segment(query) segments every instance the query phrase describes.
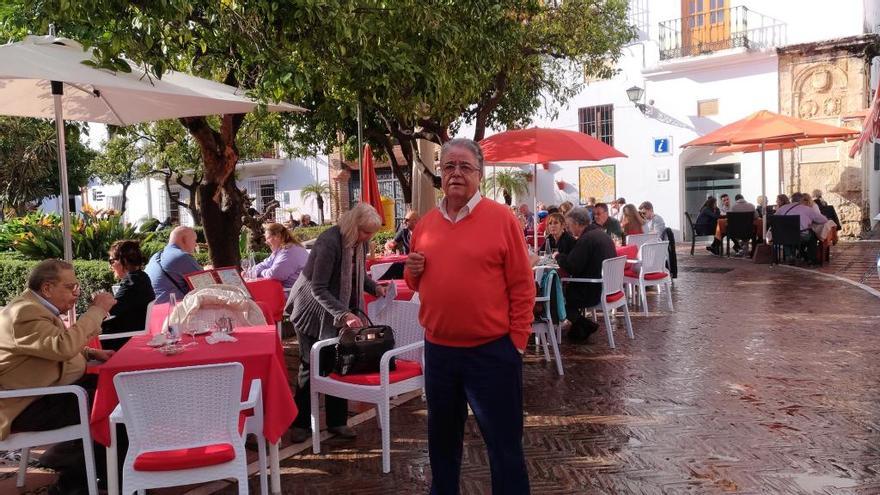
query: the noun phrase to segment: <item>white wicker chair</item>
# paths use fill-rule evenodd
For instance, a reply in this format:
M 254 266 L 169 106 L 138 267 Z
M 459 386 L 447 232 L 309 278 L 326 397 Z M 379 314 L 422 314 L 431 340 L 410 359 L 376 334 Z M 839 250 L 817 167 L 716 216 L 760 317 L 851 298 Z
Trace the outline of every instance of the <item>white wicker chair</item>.
M 259 380 L 252 380 L 247 401 L 240 402 L 243 373 L 243 367 L 239 362 L 121 373 L 113 377 L 120 403 L 111 415 L 111 438 L 115 432 L 115 423 L 125 423 L 129 438 L 129 449 L 123 465 L 122 493 L 128 495 L 138 490 L 185 485 L 235 477 L 238 482 L 238 494 L 248 494 L 247 463 L 244 441 L 245 433 L 256 433 L 260 447 L 261 492 L 267 494 L 265 454 L 265 440 L 256 425 L 262 420 L 261 384 Z M 249 409 L 254 409 L 253 421 L 249 418 L 241 425 L 242 413 Z M 115 441 L 113 437 L 113 447 L 108 450 L 108 460 L 115 457 Z M 108 474 L 115 473 L 115 463 L 108 462 Z M 169 464 L 169 459 L 175 459 L 183 464 Z M 211 454 L 196 450 L 207 448 Z M 200 457 L 205 463 L 192 462 Z M 115 484 L 107 487 L 113 492 Z
M 631 320 L 628 308 L 628 301 L 623 288 L 624 270 L 626 263 L 626 255 L 604 260 L 602 264 L 602 279 L 576 278 L 563 278 L 563 282 L 584 283 L 602 283 L 602 292 L 599 304 L 593 307 L 583 308 L 587 311 L 592 311 L 595 319 L 595 310 L 601 310 L 605 321 L 609 347 L 615 348 L 613 333 L 613 327 L 611 323 L 611 311 L 623 306 L 626 327 L 628 337 L 634 338 Z
M 634 234 L 626 236 L 626 245 L 632 245 L 641 246 L 646 243 L 655 241 L 659 240 L 659 233 L 648 233 L 646 234 Z
M 535 282 L 540 287 L 545 275 L 548 270 L 551 271 L 543 288 L 542 294 L 535 298 L 535 303 L 544 303 L 544 312 L 542 316 L 533 322 L 532 327 L 535 338 L 536 349 L 540 352 L 541 347 L 543 345 L 545 360 L 550 362 L 550 357 L 549 348 L 552 347 L 556 363 L 557 371 L 560 376 L 564 375 L 563 367 L 558 344 L 558 336 L 560 332 L 557 327 L 553 323 L 551 315 L 551 306 L 556 302 L 551 299 L 552 289 L 555 279 L 559 275 L 553 270 L 542 266 L 534 267 Z
M 382 429 L 382 465 L 383 473 L 390 473 L 390 398 L 401 394 L 424 388 L 424 378 L 423 373 L 394 382 L 390 379 L 389 364 L 392 357 L 402 360 L 414 361 L 423 367 L 424 330 L 418 322 L 419 304 L 396 300 L 391 302 L 380 314 L 370 314 L 374 324 L 384 324 L 393 327 L 395 336 L 395 348 L 381 356 L 380 371 L 376 376 L 366 375 L 378 379 L 376 385 L 349 383 L 330 376 L 320 376 L 320 349 L 338 343 L 338 338 L 328 339 L 317 342 L 312 348 L 310 355 L 311 423 L 313 435 L 313 452 L 320 454 L 319 393 L 356 401 L 376 404 L 379 422 Z
M 80 419 L 80 423 L 54 430 L 35 432 L 26 432 L 12 433 L 4 440 L 0 441 L 0 450 L 14 450 L 21 449 L 21 458 L 15 486 L 20 488 L 24 486 L 26 471 L 29 460 L 30 448 L 35 446 L 46 445 L 78 439 L 82 440 L 86 467 L 88 488 L 90 495 L 98 495 L 97 479 L 92 442 L 89 426 L 88 400 L 85 390 L 78 385 L 32 388 L 0 391 L 0 400 L 16 398 L 31 397 L 70 393 L 76 395 Z
M 379 280 L 395 263 L 378 263 L 370 266 L 370 278 L 374 280 Z
M 668 241 L 660 241 L 644 244 L 639 249 L 640 268 L 637 273 L 629 272 L 624 276 L 624 283 L 638 291 L 643 311 L 648 314 L 647 298 L 645 288 L 649 286 L 665 286 L 664 290 L 666 293 L 669 310 L 674 311 L 671 292 L 672 284 L 672 278 L 667 268 L 668 252 Z

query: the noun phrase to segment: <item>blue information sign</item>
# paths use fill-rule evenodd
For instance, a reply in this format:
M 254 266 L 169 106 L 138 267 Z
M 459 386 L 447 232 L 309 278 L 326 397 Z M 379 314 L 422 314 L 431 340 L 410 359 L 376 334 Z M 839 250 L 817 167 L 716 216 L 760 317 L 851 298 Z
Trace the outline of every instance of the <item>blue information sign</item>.
M 653 138 L 653 154 L 658 155 L 666 155 L 671 154 L 671 137 L 661 137 L 659 138 Z

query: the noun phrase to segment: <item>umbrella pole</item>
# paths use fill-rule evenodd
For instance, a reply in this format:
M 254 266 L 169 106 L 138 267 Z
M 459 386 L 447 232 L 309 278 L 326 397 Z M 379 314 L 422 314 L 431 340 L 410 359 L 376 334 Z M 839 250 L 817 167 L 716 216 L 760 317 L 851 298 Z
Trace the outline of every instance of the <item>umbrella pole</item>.
M 762 140 L 761 145 L 761 177 L 762 187 L 763 207 L 762 230 L 763 237 L 766 241 L 767 227 L 768 221 L 767 208 L 766 185 L 765 160 L 765 144 Z
M 62 230 L 64 260 L 72 263 L 72 244 L 69 199 L 68 178 L 66 158 L 66 147 L 62 107 L 63 83 L 58 81 L 51 81 L 51 85 L 54 102 L 56 131 L 57 135 L 57 158 L 60 178 L 61 194 L 60 200 L 61 204 L 63 232 Z M 73 324 L 76 320 L 75 307 L 68 312 L 69 323 Z
M 361 197 L 363 198 L 365 181 L 363 170 L 363 146 L 362 139 L 363 141 L 362 128 L 362 111 L 360 101 L 357 104 L 357 124 L 358 128 L 357 132 L 358 136 L 358 155 L 359 177 Z
M 493 182 L 493 200 L 497 202 L 497 188 L 496 175 L 495 177 L 496 171 L 496 166 L 493 162 Z
M 537 254 L 538 248 L 538 238 L 537 197 L 537 163 L 533 163 L 533 233 L 534 231 L 533 240 L 534 250 Z

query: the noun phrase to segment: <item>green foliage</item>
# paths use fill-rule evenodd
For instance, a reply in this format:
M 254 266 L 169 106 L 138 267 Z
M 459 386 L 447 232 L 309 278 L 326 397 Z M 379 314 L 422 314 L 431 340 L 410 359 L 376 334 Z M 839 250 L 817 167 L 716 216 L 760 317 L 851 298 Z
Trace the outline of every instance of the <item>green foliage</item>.
M 127 190 L 131 183 L 144 177 L 145 173 L 137 164 L 144 159 L 146 152 L 143 145 L 139 144 L 139 138 L 135 134 L 116 131 L 111 127 L 111 137 L 102 143 L 103 151 L 92 160 L 89 168 L 92 174 L 106 184 L 122 184 L 123 190 L 121 212 L 125 213 L 127 201 Z
M 528 191 L 530 174 L 521 170 L 502 168 L 481 181 L 481 189 L 486 195 L 491 197 L 493 193 L 493 186 L 502 193 L 506 204 L 510 207 L 514 196 L 522 195 Z
M 329 224 L 326 225 L 321 225 L 314 227 L 297 227 L 292 232 L 293 236 L 300 242 L 304 242 L 318 237 L 322 233 L 332 227 L 334 226 Z
M 57 163 L 56 132 L 53 123 L 46 120 L 16 117 L 0 117 L 0 206 L 4 209 L 10 208 L 21 214 L 34 207 L 42 198 L 60 195 L 60 183 Z M 88 165 L 96 153 L 80 142 L 80 135 L 83 129 L 81 125 L 69 123 L 65 127 L 67 151 L 68 185 L 70 191 L 74 193 L 89 180 Z
M 158 219 L 152 218 L 148 218 L 142 222 L 138 229 L 138 232 L 143 233 L 149 233 L 154 232 L 156 228 L 160 222 Z
M 308 201 L 310 199 L 314 199 L 317 205 L 319 212 L 318 224 L 324 224 L 324 200 L 331 197 L 332 192 L 327 181 L 322 182 L 318 182 L 304 186 L 300 192 L 301 199 L 304 201 Z
M 15 253 L 5 252 L 0 254 L 0 305 L 5 305 L 25 289 L 29 271 L 40 261 L 25 259 Z M 77 303 L 77 312 L 82 314 L 88 307 L 88 298 L 90 294 L 99 290 L 109 291 L 115 282 L 108 263 L 103 261 L 74 260 L 73 264 L 78 280 L 81 285 L 81 296 Z
M 84 208 L 81 215 L 71 215 L 73 258 L 81 260 L 106 260 L 110 245 L 117 240 L 126 239 L 138 239 L 140 236 L 133 227 L 123 222 L 119 213 L 97 212 Z M 32 259 L 63 258 L 63 241 L 61 216 L 53 214 L 47 215 L 32 215 L 8 220 L 7 223 L 18 224 L 7 228 L 19 231 L 11 235 L 11 248 Z
M 396 232 L 392 230 L 383 230 L 377 232 L 373 237 L 371 241 L 371 250 L 374 254 L 381 255 L 384 251 L 384 247 L 387 242 L 395 237 Z

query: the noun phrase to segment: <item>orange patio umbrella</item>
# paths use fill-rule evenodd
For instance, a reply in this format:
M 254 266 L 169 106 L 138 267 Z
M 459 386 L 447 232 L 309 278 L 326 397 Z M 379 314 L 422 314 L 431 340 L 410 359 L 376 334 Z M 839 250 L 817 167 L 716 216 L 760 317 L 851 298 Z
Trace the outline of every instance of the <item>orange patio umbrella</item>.
M 363 154 L 363 165 L 360 172 L 362 177 L 361 201 L 372 205 L 376 210 L 382 220 L 383 226 L 385 223 L 384 212 L 382 206 L 377 177 L 374 164 L 370 144 L 365 144 Z
M 805 145 L 854 139 L 858 132 L 851 129 L 823 124 L 761 110 L 750 115 L 682 145 L 681 148 L 694 147 L 716 147 L 715 152 L 761 152 L 762 195 L 766 203 L 765 151 L 772 150 L 789 149 Z M 766 236 L 767 222 L 763 222 Z
M 531 164 L 533 168 L 533 212 L 537 208 L 537 164 L 545 165 L 550 162 L 580 160 L 594 161 L 616 157 L 627 157 L 622 152 L 584 133 L 570 130 L 534 127 L 526 129 L 504 131 L 479 141 L 483 152 L 485 162 L 501 165 L 516 165 Z M 534 249 L 537 250 L 537 222 L 535 222 Z

